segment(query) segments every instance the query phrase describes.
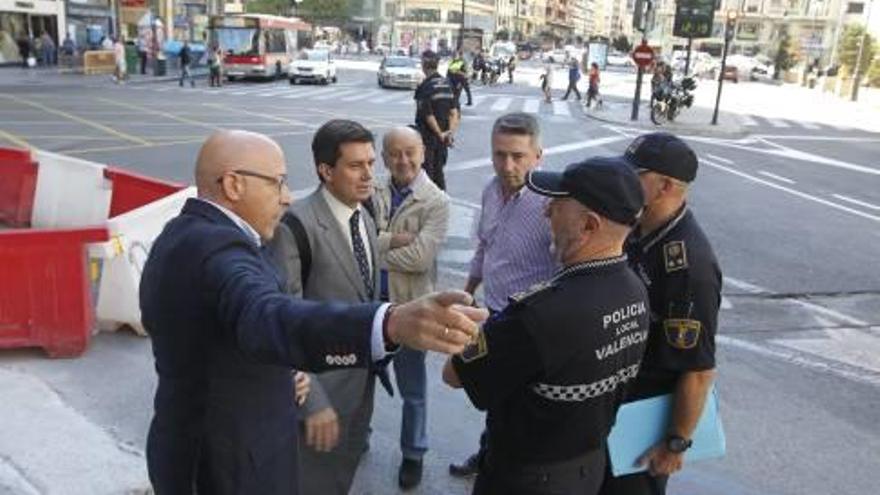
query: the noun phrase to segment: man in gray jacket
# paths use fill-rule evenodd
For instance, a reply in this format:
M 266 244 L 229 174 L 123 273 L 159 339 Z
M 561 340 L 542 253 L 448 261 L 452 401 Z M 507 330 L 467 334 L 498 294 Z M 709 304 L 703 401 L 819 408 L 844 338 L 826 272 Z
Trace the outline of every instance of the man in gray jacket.
M 449 217 L 449 198 L 428 176 L 422 168 L 424 160 L 424 147 L 420 134 L 408 126 L 391 129 L 384 137 L 382 155 L 384 163 L 391 175 L 387 182 L 378 186 L 372 200 L 378 232 L 381 300 L 402 303 L 434 291 L 436 276 L 436 258 L 447 233 Z M 404 489 L 412 489 L 420 483 L 422 475 L 422 458 L 427 450 L 426 415 L 427 389 L 426 380 L 425 353 L 403 347 L 393 360 L 397 385 L 403 400 L 403 409 L 400 442 L 403 458 L 398 475 L 398 485 Z
M 301 291 L 304 299 L 329 301 L 364 302 L 378 299 L 378 253 L 375 224 L 361 203 L 369 199 L 373 191 L 373 166 L 375 159 L 372 133 L 357 122 L 346 120 L 330 120 L 315 133 L 312 144 L 314 159 L 321 184 L 316 191 L 301 201 L 294 202 L 290 212 L 298 219 L 301 235 L 305 235 L 307 254 L 301 252 L 294 232 L 282 222 L 269 249 L 286 274 L 288 291 L 295 294 Z M 348 493 L 361 456 L 368 447 L 369 424 L 372 417 L 375 375 L 366 370 L 347 369 L 327 372 L 312 376 L 311 391 L 303 405 L 305 435 L 300 436 L 302 484 L 302 495 L 344 495 Z M 308 264 L 307 274 L 302 268 Z

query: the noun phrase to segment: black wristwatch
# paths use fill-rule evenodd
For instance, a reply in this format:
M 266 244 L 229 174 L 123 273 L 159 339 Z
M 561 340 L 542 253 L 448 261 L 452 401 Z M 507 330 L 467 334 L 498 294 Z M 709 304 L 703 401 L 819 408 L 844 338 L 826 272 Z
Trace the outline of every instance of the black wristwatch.
M 670 452 L 678 454 L 683 453 L 691 447 L 692 443 L 692 439 L 686 439 L 678 435 L 669 435 L 666 439 L 666 449 Z

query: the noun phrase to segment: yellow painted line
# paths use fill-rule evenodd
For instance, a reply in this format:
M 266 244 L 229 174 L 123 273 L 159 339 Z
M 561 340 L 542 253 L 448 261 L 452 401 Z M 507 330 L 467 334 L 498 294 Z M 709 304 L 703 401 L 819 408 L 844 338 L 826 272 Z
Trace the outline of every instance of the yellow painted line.
M 206 106 L 222 110 L 235 112 L 253 116 L 291 125 L 295 125 L 304 126 L 312 128 L 317 128 L 318 126 L 301 121 L 279 117 L 259 112 L 250 111 L 235 107 L 226 106 L 226 105 L 207 103 Z
M 31 148 L 30 144 L 23 139 L 4 130 L 0 129 L 0 139 L 4 139 L 8 141 L 17 146 L 25 148 Z
M 40 103 L 9 95 L 0 94 L 0 96 L 9 100 L 28 105 L 46 112 L 66 118 L 100 130 L 107 133 L 122 139 L 143 145 L 147 145 L 152 144 L 148 141 L 143 139 L 117 130 L 96 122 L 59 110 L 48 107 Z
M 99 100 L 109 104 L 137 111 L 162 117 L 186 124 L 198 126 L 214 130 L 221 129 L 218 126 L 211 124 L 190 119 L 169 113 L 149 108 L 116 101 L 104 98 L 96 98 Z

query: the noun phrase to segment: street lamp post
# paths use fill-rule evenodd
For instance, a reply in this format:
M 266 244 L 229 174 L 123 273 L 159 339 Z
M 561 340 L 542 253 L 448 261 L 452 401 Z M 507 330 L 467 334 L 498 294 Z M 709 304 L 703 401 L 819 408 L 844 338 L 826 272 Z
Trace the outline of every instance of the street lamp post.
M 715 106 L 711 123 L 713 125 L 717 125 L 720 102 L 726 64 L 729 46 L 735 32 L 737 14 L 736 11 L 728 11 L 726 19 L 725 30 L 725 39 L 719 75 L 717 92 Z
M 851 96 L 851 101 L 855 102 L 858 98 L 859 84 L 862 74 L 861 67 L 864 54 L 864 47 L 869 34 L 868 27 L 871 17 L 872 2 L 869 1 L 868 6 L 866 10 L 864 31 L 861 37 L 857 54 L 854 71 L 853 86 Z

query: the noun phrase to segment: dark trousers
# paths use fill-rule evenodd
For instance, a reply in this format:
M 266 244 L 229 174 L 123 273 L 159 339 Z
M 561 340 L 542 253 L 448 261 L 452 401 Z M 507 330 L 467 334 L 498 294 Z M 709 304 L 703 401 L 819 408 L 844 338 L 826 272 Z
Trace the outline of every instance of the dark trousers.
M 598 493 L 606 467 L 606 450 L 602 448 L 566 461 L 545 464 L 518 466 L 505 465 L 496 461 L 490 451 L 478 475 L 471 495 L 594 495 Z
M 568 87 L 565 94 L 562 99 L 564 100 L 568 98 L 569 94 L 573 91 L 579 101 L 581 99 L 581 95 L 577 87 L 577 81 L 571 81 L 570 79 Z
M 147 56 L 147 52 L 140 52 L 138 53 L 140 64 L 140 74 L 145 76 L 146 72 L 146 67 L 148 58 Z
M 615 478 L 611 473 L 610 462 L 605 473 L 605 477 L 598 495 L 665 495 L 668 476 L 661 476 L 655 477 L 646 472 L 632 474 Z
M 210 87 L 221 87 L 221 72 L 220 67 L 211 66 L 210 71 L 210 84 L 209 82 Z
M 448 156 L 448 148 L 436 138 L 424 139 L 425 145 L 425 158 L 423 166 L 428 176 L 440 189 L 445 191 L 446 187 L 445 178 L 443 169 L 445 166 Z

